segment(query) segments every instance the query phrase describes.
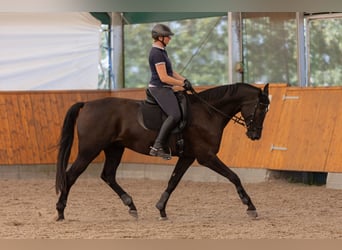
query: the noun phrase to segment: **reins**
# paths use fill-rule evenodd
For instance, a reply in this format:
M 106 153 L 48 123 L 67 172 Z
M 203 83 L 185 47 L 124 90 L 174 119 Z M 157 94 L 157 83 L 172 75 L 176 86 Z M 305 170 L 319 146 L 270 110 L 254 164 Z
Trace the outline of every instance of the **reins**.
M 206 105 L 218 113 L 227 118 L 231 119 L 236 123 L 244 127 L 246 127 L 246 125 L 245 120 L 241 117 L 235 116 L 237 115 L 231 116 L 224 113 L 220 110 L 215 107 L 199 96 L 199 95 L 191 86 L 190 92 L 199 100 L 204 104 Z

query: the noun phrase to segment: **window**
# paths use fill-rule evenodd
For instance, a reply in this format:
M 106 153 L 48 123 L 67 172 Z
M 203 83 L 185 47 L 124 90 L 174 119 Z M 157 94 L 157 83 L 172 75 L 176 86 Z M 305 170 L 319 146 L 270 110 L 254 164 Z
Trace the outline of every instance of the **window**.
M 327 15 L 313 15 L 307 17 L 307 38 L 308 58 L 307 56 L 308 64 L 308 86 L 342 86 L 342 14 L 329 14 Z
M 101 37 L 100 56 L 100 60 L 98 66 L 98 89 L 110 89 L 111 64 L 110 51 L 110 38 L 109 25 L 107 24 L 102 24 L 101 27 Z
M 288 83 L 292 85 L 297 85 L 298 80 L 297 71 L 297 36 L 296 13 L 270 13 L 254 12 L 252 13 L 242 13 L 243 35 L 243 59 L 244 69 L 243 82 L 250 82 L 263 83 L 270 82 L 274 83 L 279 82 Z
M 174 70 L 186 77 L 195 85 L 216 85 L 223 84 L 228 82 L 228 49 L 227 16 L 215 17 L 192 19 L 168 22 L 164 24 L 168 25 L 175 34 L 167 48 L 168 54 L 172 61 Z M 146 87 L 150 79 L 150 71 L 148 63 L 148 56 L 152 43 L 151 30 L 155 23 L 141 24 L 125 25 L 124 49 L 125 73 L 125 87 Z

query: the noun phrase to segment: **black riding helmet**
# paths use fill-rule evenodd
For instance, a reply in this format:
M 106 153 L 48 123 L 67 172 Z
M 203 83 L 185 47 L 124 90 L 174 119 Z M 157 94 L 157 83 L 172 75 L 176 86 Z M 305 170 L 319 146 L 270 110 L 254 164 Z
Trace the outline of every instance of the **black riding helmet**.
M 157 24 L 153 27 L 152 32 L 152 38 L 156 40 L 159 38 L 157 37 L 166 37 L 174 35 L 174 34 L 168 26 L 163 24 Z

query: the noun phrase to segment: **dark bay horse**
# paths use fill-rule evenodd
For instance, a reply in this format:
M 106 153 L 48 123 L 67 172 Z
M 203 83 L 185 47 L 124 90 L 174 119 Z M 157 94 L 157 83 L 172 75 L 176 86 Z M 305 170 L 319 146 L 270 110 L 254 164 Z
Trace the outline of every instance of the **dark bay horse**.
M 63 220 L 69 191 L 77 179 L 85 170 L 90 163 L 104 150 L 105 160 L 101 177 L 115 192 L 121 199 L 123 203 L 129 207 L 129 213 L 133 216 L 137 216 L 137 211 L 132 198 L 116 181 L 116 172 L 121 160 L 125 147 L 147 156 L 157 134 L 157 131 L 147 130 L 139 124 L 137 117 L 142 100 L 138 100 L 110 97 L 92 101 L 75 103 L 67 111 L 61 133 L 57 163 L 56 182 L 56 192 L 60 194 L 56 207 L 58 214 L 57 220 Z M 178 160 L 165 190 L 156 205 L 162 219 L 167 219 L 166 206 L 170 196 L 191 164 L 196 160 L 202 165 L 225 177 L 235 185 L 238 194 L 243 204 L 247 205 L 247 214 L 253 217 L 257 217 L 256 209 L 242 185 L 238 176 L 231 170 L 217 157 L 224 128 L 231 119 L 236 119 L 235 115 L 240 112 L 242 116 L 239 121 L 247 128 L 246 136 L 252 140 L 257 140 L 261 138 L 263 123 L 269 106 L 268 89 L 268 84 L 262 89 L 248 84 L 239 83 L 210 88 L 199 93 L 188 94 L 189 105 L 191 114 L 191 120 L 183 130 L 184 152 L 180 155 L 176 149 L 175 136 L 171 134 L 170 143 L 171 152 L 173 156 L 178 156 Z M 68 169 L 68 162 L 74 138 L 74 129 L 77 122 L 78 154 L 76 159 Z

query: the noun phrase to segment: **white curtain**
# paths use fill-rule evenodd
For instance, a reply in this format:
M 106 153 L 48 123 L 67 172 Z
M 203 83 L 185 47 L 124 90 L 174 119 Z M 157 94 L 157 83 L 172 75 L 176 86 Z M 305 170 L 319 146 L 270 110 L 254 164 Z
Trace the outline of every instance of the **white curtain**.
M 101 23 L 88 13 L 78 13 L 74 12 L 66 13 L 55 13 L 0 13 L 0 90 L 52 90 L 75 89 L 97 89 L 98 81 L 98 70 Z

